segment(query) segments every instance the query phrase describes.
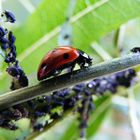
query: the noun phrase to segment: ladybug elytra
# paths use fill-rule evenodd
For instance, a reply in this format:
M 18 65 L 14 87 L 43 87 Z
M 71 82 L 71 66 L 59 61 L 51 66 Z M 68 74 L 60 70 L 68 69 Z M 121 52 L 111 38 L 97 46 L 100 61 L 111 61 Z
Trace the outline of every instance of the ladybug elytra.
M 38 80 L 42 80 L 51 76 L 55 76 L 61 73 L 62 70 L 66 68 L 69 68 L 71 73 L 72 73 L 75 66 L 77 64 L 79 65 L 81 69 L 87 66 L 86 65 L 90 66 L 92 63 L 92 59 L 84 52 L 78 49 L 74 48 L 70 46 L 62 46 L 64 47 L 59 47 L 47 53 L 40 63 L 37 76 Z

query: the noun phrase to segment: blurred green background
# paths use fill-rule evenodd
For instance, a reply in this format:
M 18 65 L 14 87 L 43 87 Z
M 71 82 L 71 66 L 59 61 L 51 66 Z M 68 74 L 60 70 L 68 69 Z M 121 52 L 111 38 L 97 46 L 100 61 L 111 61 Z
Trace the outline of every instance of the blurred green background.
M 92 56 L 95 63 L 98 63 L 105 60 L 127 54 L 132 47 L 140 46 L 140 0 L 77 0 L 73 15 L 71 19 L 71 23 L 73 30 L 73 45 L 83 50 Z M 39 63 L 43 56 L 50 50 L 57 46 L 58 38 L 61 27 L 65 22 L 67 10 L 69 6 L 69 0 L 1 0 L 0 3 L 3 10 L 10 10 L 15 14 L 17 21 L 14 25 L 9 24 L 5 26 L 12 30 L 17 38 L 16 42 L 18 57 L 21 65 L 30 79 L 30 85 L 37 84 L 36 73 Z M 99 139 L 104 140 L 120 140 L 124 139 L 131 140 L 140 139 L 138 132 L 140 126 L 140 122 L 139 115 L 140 117 L 139 103 L 140 97 L 139 92 L 140 86 L 139 83 L 128 89 L 119 88 L 117 94 L 112 96 L 98 97 L 94 97 L 96 101 L 96 109 L 92 114 L 89 123 L 89 127 L 87 130 L 87 140 L 95 140 Z M 76 115 L 70 114 L 48 131 L 38 136 L 35 140 L 74 140 L 78 135 L 78 123 L 76 120 Z M 3 129 L 0 129 L 0 140 L 14 140 L 18 138 L 22 139 L 30 133 L 29 126 L 29 122 L 26 118 L 17 122 L 21 129 L 15 132 Z M 0 74 L 0 94 L 3 94 L 9 91 L 10 82 L 10 78 L 5 71 L 6 66 L 1 57 Z M 120 27 L 119 45 L 115 40 L 116 33 Z M 123 48 L 123 54 L 118 50 Z M 135 69 L 139 72 L 139 66 Z

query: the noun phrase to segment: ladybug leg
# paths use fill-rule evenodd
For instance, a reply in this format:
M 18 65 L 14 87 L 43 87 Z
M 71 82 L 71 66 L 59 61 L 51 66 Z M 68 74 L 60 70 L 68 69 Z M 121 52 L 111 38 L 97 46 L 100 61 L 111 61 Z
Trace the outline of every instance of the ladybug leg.
M 81 69 L 88 67 L 86 65 L 86 63 L 87 63 L 85 58 L 83 58 L 81 57 L 77 62 Z
M 89 64 L 87 65 L 90 66 L 92 65 L 92 59 L 88 59 L 89 60 L 85 63 Z
M 88 58 L 84 58 L 85 64 L 83 65 L 88 64 L 84 67 L 88 67 L 92 65 L 92 57 L 91 59 L 88 55 Z
M 73 63 L 70 68 L 69 71 L 70 71 L 70 75 L 73 75 L 73 71 L 76 64 L 77 63 Z
M 79 65 L 81 69 L 85 68 L 86 66 L 85 65 L 86 63 L 84 59 Z
M 92 65 L 91 59 L 90 61 L 86 59 L 84 59 L 78 63 L 81 69 L 86 68 Z
M 71 73 L 72 73 L 76 64 L 75 62 L 71 68 Z
M 80 65 L 82 65 L 79 67 L 84 68 L 86 68 L 92 65 L 92 59 L 91 58 L 85 59 L 87 58 L 84 58 L 81 63 Z
M 60 74 L 62 70 L 60 69 L 56 69 L 55 71 L 54 69 L 53 76 L 55 76 L 55 77 Z

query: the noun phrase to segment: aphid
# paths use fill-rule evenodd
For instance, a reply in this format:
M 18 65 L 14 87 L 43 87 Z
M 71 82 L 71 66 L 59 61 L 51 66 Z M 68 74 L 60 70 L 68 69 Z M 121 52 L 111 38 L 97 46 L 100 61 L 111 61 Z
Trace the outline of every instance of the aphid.
M 52 51 L 48 52 L 41 62 L 39 67 L 37 76 L 38 80 L 42 80 L 51 76 L 56 76 L 61 73 L 62 70 L 66 68 L 68 68 L 70 69 L 70 73 L 72 73 L 75 66 L 77 64 L 79 65 L 81 69 L 85 67 L 90 66 L 92 63 L 92 59 L 84 52 L 78 49 L 68 46 L 63 46 L 61 47 L 56 48 Z
M 8 23 L 9 22 L 14 23 L 16 21 L 15 17 L 13 13 L 7 10 L 5 10 L 1 15 L 1 17 L 5 16 Z
M 133 47 L 135 48 L 131 49 L 131 52 L 138 53 L 140 53 L 140 47 Z
M 7 31 L 2 27 L 0 27 L 0 37 L 2 37 L 7 34 Z

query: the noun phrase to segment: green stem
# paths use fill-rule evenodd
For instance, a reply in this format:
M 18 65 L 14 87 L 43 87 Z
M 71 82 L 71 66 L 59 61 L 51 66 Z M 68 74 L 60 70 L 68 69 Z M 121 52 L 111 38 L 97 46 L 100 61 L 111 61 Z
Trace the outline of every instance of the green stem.
M 70 75 L 69 73 L 53 78 L 46 80 L 43 81 L 36 85 L 29 87 L 24 88 L 7 93 L 0 96 L 0 109 L 2 109 L 21 103 L 37 97 L 41 95 L 49 95 L 54 91 L 69 87 L 79 83 L 94 79 L 100 76 L 102 76 L 124 70 L 137 65 L 140 64 L 140 54 L 138 53 L 134 54 L 129 54 L 123 57 L 117 58 L 114 59 L 106 62 L 91 66 L 91 67 L 85 69 L 77 70 L 73 72 L 73 75 Z
M 129 103 L 128 101 L 129 111 L 129 115 L 130 121 L 132 128 L 135 139 L 138 140 L 140 139 L 139 130 L 140 130 L 139 121 L 137 114 L 136 105 L 136 100 L 134 96 L 134 89 L 132 88 L 131 87 L 128 91 L 128 95 Z
M 91 45 L 91 46 L 96 52 L 104 61 L 109 60 L 113 59 L 112 58 L 112 57 L 108 52 L 104 50 L 102 46 L 99 46 L 101 45 L 96 42 L 93 42 Z
M 116 46 L 117 47 L 119 52 L 119 57 L 120 55 L 120 51 L 122 55 L 123 49 L 123 44 L 125 32 L 125 27 L 127 26 L 124 25 L 120 27 L 116 32 L 114 38 L 114 46 Z

